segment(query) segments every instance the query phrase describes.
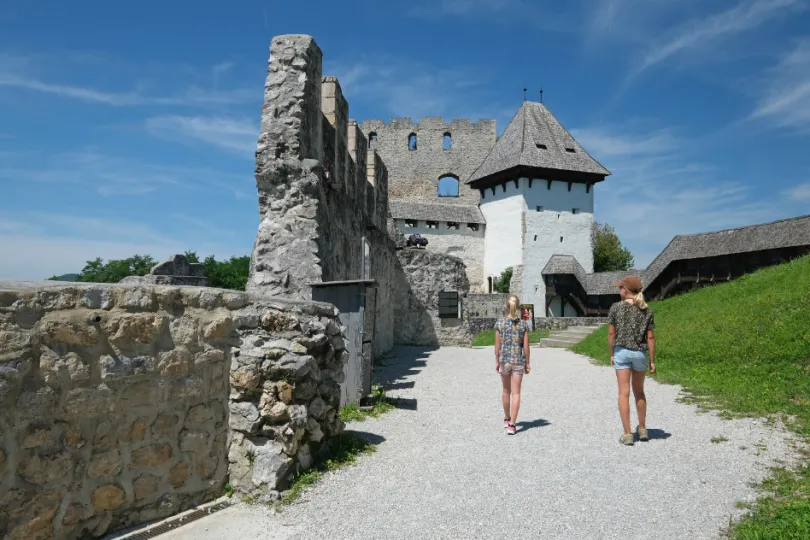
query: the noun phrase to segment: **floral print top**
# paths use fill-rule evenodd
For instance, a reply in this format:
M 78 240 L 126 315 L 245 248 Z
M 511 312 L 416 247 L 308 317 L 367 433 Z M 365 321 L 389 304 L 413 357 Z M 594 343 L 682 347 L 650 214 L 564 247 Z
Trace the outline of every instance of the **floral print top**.
M 494 329 L 500 336 L 501 345 L 500 358 L 501 365 L 507 364 L 518 365 L 525 365 L 523 346 L 524 335 L 530 330 L 526 321 L 517 319 L 498 319 L 495 324 Z

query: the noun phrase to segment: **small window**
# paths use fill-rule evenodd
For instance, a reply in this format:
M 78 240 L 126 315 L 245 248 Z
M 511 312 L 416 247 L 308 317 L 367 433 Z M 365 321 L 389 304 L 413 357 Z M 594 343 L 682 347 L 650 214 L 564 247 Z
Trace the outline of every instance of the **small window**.
M 547 149 L 547 145 L 542 143 L 536 143 L 536 147 L 539 149 L 545 150 Z
M 579 208 L 573 208 L 572 211 L 573 214 L 579 214 Z
M 576 152 L 575 148 L 570 147 L 566 147 L 568 148 L 565 148 L 566 152 L 570 153 L 574 153 Z
M 459 179 L 454 176 L 448 175 L 438 178 L 438 193 L 439 197 L 459 197 Z
M 467 225 L 469 230 L 474 231 L 478 231 L 479 229 L 479 225 L 476 223 L 468 223 Z
M 426 225 L 428 229 L 438 229 L 438 222 L 434 221 L 426 221 Z
M 561 236 L 560 238 L 560 242 L 563 243 L 564 239 L 565 238 Z
M 417 136 L 415 133 L 411 133 L 408 138 L 408 146 L 410 151 L 414 151 L 417 150 Z
M 377 136 L 376 132 L 371 132 L 369 135 L 369 146 L 373 147 L 377 141 Z
M 536 206 L 536 210 L 537 212 L 541 212 L 544 211 L 544 206 Z
M 534 241 L 537 241 L 537 235 L 534 235 Z
M 443 150 L 447 151 L 451 149 L 452 145 L 452 138 L 450 133 L 445 133 L 443 136 Z
M 439 291 L 439 318 L 459 318 L 459 296 L 457 291 Z
M 417 227 L 418 223 L 416 220 L 405 220 L 405 227 L 408 228 L 413 228 Z
M 447 228 L 450 229 L 455 230 L 459 230 L 459 223 L 455 222 L 448 222 L 447 224 Z
M 561 215 L 562 214 L 558 213 L 557 218 L 559 220 Z

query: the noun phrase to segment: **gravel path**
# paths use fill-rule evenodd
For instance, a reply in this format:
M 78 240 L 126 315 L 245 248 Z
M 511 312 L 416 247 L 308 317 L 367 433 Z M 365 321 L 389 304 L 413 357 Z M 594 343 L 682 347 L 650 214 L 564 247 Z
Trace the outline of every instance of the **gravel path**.
M 750 482 L 763 478 L 774 460 L 792 456 L 788 435 L 756 420 L 725 420 L 677 401 L 679 388 L 647 381 L 651 441 L 626 448 L 617 442 L 622 429 L 615 405 L 616 391 L 615 376 L 611 368 L 595 367 L 585 358 L 561 349 L 534 349 L 533 373 L 525 377 L 518 435 L 507 437 L 502 426 L 499 377 L 494 370 L 491 349 L 445 348 L 432 352 L 402 347 L 379 373 L 381 380 L 395 381 L 390 394 L 407 399 L 412 406 L 347 427 L 380 443 L 376 453 L 362 458 L 357 466 L 331 473 L 293 505 L 275 516 L 265 507 L 240 504 L 159 537 L 163 540 L 197 540 L 201 538 L 276 539 L 332 538 L 351 539 L 456 538 L 460 539 L 531 538 L 576 538 L 691 539 L 718 538 L 723 527 L 740 512 L 734 504 L 756 498 Z M 711 443 L 712 437 L 725 437 L 727 442 Z

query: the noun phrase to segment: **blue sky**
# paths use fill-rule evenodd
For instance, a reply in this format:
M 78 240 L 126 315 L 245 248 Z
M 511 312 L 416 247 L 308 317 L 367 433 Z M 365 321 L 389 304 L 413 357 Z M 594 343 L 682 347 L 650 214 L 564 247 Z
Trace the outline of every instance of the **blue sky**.
M 257 138 L 269 45 L 274 34 L 311 33 L 324 51 L 324 74 L 338 75 L 355 119 L 434 116 L 497 119 L 499 133 L 522 102 L 524 86 L 535 100 L 542 85 L 546 105 L 591 153 L 614 173 L 596 189 L 596 218 L 613 225 L 643 267 L 677 234 L 707 231 L 810 213 L 810 6 L 807 0 L 414 0 L 410 2 L 173 1 L 124 3 L 80 0 L 5 3 L 0 16 L 0 277 L 37 278 L 80 270 L 86 260 L 149 253 L 159 259 L 186 249 L 221 256 L 249 254 L 258 222 L 253 156 Z

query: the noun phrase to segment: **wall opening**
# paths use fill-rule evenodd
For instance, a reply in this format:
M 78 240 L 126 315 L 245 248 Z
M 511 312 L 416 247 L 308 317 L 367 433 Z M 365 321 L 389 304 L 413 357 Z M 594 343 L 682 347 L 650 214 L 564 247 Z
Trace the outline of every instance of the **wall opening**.
M 468 223 L 467 225 L 469 230 L 474 231 L 478 231 L 479 229 L 479 227 L 477 223 Z
M 580 211 L 579 208 L 573 208 L 572 211 L 573 214 L 579 214 Z
M 443 150 L 450 150 L 452 146 L 452 138 L 450 133 L 448 132 L 449 133 L 444 133 L 443 138 Z
M 373 148 L 377 141 L 377 134 L 376 132 L 373 132 L 369 133 L 369 146 Z
M 370 244 L 364 236 L 362 242 L 362 275 L 361 279 L 371 279 Z
M 487 277 L 487 290 L 488 294 L 492 294 L 493 290 L 493 279 L 490 275 L 490 277 Z
M 536 143 L 536 147 L 539 149 L 545 150 L 547 149 L 547 145 L 542 143 Z
M 459 318 L 459 296 L 457 291 L 439 291 L 439 318 Z
M 560 238 L 560 242 L 563 243 L 564 239 L 565 238 L 561 236 Z
M 447 224 L 447 228 L 453 230 L 459 230 L 459 223 L 455 222 L 448 222 Z
M 544 206 L 536 206 L 536 210 L 537 212 L 541 212 L 544 211 Z
M 413 228 L 417 227 L 418 223 L 416 220 L 405 220 L 405 227 L 408 228 Z
M 434 221 L 426 221 L 426 225 L 428 229 L 438 229 L 438 222 Z
M 408 137 L 408 147 L 410 151 L 414 151 L 417 150 L 417 136 L 415 133 L 411 133 Z
M 537 237 L 539 236 L 535 235 L 534 236 L 534 241 L 537 241 Z
M 452 175 L 446 175 L 439 178 L 438 183 L 438 193 L 439 197 L 459 197 L 459 179 Z

